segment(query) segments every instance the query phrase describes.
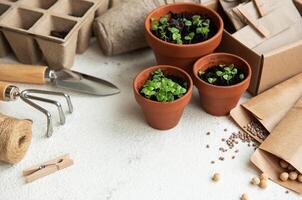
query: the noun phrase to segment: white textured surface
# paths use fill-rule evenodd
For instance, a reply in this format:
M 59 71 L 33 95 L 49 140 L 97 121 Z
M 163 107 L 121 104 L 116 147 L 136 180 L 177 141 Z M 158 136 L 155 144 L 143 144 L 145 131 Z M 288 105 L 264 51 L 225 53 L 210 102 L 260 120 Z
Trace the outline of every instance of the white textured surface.
M 222 145 L 221 138 L 226 137 L 233 131 L 239 130 L 227 117 L 211 117 L 200 109 L 198 102 L 198 95 L 195 88 L 193 99 L 185 111 L 179 125 L 172 130 L 163 132 L 152 129 L 145 123 L 140 109 L 134 100 L 132 92 L 132 80 L 136 73 L 145 67 L 155 64 L 154 58 L 150 50 L 144 50 L 117 57 L 109 58 L 103 57 L 95 43 L 85 54 L 77 56 L 75 65 L 73 69 L 110 80 L 120 87 L 123 92 L 119 95 L 103 98 L 82 95 L 71 93 L 75 111 L 72 115 L 67 115 L 67 124 L 59 128 L 56 122 L 54 136 L 48 139 L 44 137 L 46 123 L 43 115 L 20 101 L 0 104 L 0 112 L 21 118 L 30 118 L 34 120 L 32 144 L 24 160 L 15 166 L 10 166 L 0 162 L 0 200 L 91 200 L 135 200 L 198 200 L 202 199 L 213 200 L 226 200 L 239 199 L 240 195 L 245 192 L 249 193 L 251 199 L 268 200 L 290 200 L 301 198 L 292 192 L 285 194 L 285 189 L 271 182 L 266 190 L 261 190 L 249 184 L 250 179 L 259 172 L 248 162 L 253 150 L 245 145 L 238 146 L 240 151 L 235 160 L 230 159 L 234 153 L 226 152 L 225 161 L 217 161 L 214 165 L 210 164 L 211 160 L 217 160 L 220 155 L 218 149 Z M 26 185 L 21 175 L 23 169 L 55 157 L 68 152 L 74 160 L 75 164 L 71 167 L 39 180 Z M 209 179 L 214 172 L 220 172 L 222 177 L 220 182 L 214 183 Z M 24 88 L 56 89 L 48 86 L 17 85 Z M 12 59 L 1 59 L 1 63 L 12 62 Z M 211 136 L 206 136 L 206 131 L 211 131 Z M 53 114 L 56 109 L 49 107 Z M 205 148 L 206 144 L 210 144 L 210 149 Z M 247 100 L 247 94 L 241 100 Z M 223 132 L 226 127 L 229 132 Z

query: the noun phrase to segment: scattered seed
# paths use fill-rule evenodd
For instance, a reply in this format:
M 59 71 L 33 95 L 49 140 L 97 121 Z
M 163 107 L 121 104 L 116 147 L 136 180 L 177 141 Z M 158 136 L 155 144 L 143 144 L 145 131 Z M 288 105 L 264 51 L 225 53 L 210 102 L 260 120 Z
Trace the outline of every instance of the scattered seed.
M 284 182 L 288 180 L 289 176 L 290 175 L 286 172 L 284 172 L 280 174 L 279 179 Z
M 227 129 L 225 127 L 224 131 L 227 132 Z
M 299 173 L 298 175 L 297 171 L 293 171 L 289 173 L 289 179 L 293 181 L 297 180 Z
M 268 184 L 268 180 L 266 179 L 261 179 L 259 185 L 259 187 L 263 189 L 267 188 Z
M 279 163 L 280 165 L 283 169 L 287 169 L 289 165 L 286 161 L 282 160 L 281 159 Z
M 256 137 L 258 137 L 260 139 L 264 140 L 269 134 L 269 132 L 265 129 L 263 125 L 257 121 L 251 121 L 251 122 L 247 124 L 247 129 L 250 133 Z
M 210 146 L 208 145 L 206 145 L 206 148 L 210 148 Z
M 298 180 L 301 184 L 302 182 L 302 175 L 301 173 L 298 177 Z
M 287 169 L 291 171 L 292 171 L 296 169 L 291 165 L 289 165 Z
M 289 194 L 289 191 L 287 190 L 284 192 L 287 194 Z
M 235 153 L 238 153 L 239 152 L 238 148 L 236 151 L 235 149 Z
M 218 182 L 220 179 L 220 174 L 218 173 L 214 173 L 213 177 L 212 175 L 212 179 L 214 182 Z
M 251 137 L 248 133 L 239 131 L 240 132 L 235 133 L 235 132 L 231 134 L 227 140 L 226 139 L 226 143 L 229 148 L 229 149 L 233 149 L 235 146 L 235 145 L 239 144 L 239 141 L 241 141 L 241 142 L 250 144 L 251 143 L 256 145 L 257 142 Z
M 210 135 L 212 133 L 208 132 L 207 131 L 206 135 Z
M 215 164 L 215 161 L 211 161 L 211 164 Z
M 253 177 L 251 181 L 251 184 L 255 185 L 259 185 L 260 184 L 260 180 L 259 177 Z
M 263 180 L 268 180 L 268 175 L 266 173 L 262 173 L 260 176 L 260 179 Z
M 227 140 L 224 138 L 222 138 L 221 141 L 224 142 Z
M 242 195 L 240 199 L 243 200 L 249 200 L 248 194 L 246 193 L 242 194 Z
M 225 158 L 223 157 L 219 157 L 219 160 L 224 161 Z
M 235 159 L 235 156 L 232 156 L 232 159 Z

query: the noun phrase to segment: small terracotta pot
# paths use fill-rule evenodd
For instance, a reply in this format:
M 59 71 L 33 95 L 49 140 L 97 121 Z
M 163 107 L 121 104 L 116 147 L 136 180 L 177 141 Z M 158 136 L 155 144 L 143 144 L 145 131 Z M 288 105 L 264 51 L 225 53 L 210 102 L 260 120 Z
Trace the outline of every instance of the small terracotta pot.
M 148 15 L 145 21 L 146 39 L 149 45 L 153 50 L 158 64 L 166 64 L 180 67 L 186 70 L 187 72 L 192 73 L 192 67 L 195 61 L 199 58 L 205 55 L 212 53 L 217 48 L 221 41 L 224 26 L 223 21 L 219 15 L 213 10 L 201 5 L 192 3 L 176 3 L 162 6 L 157 8 Z M 209 16 L 216 25 L 218 33 L 211 38 L 203 42 L 198 43 L 194 44 L 188 44 L 182 45 L 170 43 L 162 40 L 158 38 L 152 33 L 150 29 L 151 23 L 151 18 L 155 18 L 158 19 L 163 16 L 169 13 L 171 11 L 177 13 L 187 12 L 188 13 L 196 13 Z
M 192 94 L 193 82 L 189 74 L 179 68 L 165 65 L 159 65 L 157 66 L 149 67 L 138 74 L 135 78 L 133 84 L 134 95 L 137 102 L 141 107 L 143 111 L 146 120 L 150 126 L 156 129 L 163 130 L 171 129 L 177 125 L 182 115 L 183 111 L 185 107 L 190 101 Z M 164 74 L 169 75 L 173 75 L 177 77 L 181 78 L 187 81 L 188 85 L 187 93 L 182 97 L 172 102 L 159 102 L 147 99 L 141 95 L 139 91 L 146 82 L 150 77 L 151 72 L 152 72 L 159 68 L 162 70 Z
M 214 53 L 199 59 L 194 65 L 193 71 L 194 75 L 194 85 L 198 88 L 199 92 L 200 100 L 202 108 L 208 113 L 213 115 L 220 116 L 226 115 L 235 107 L 239 100 L 242 94 L 246 91 L 249 86 L 251 77 L 251 68 L 249 64 L 243 59 L 237 56 L 232 54 L 222 53 Z M 210 84 L 206 82 L 199 78 L 198 73 L 200 70 L 205 71 L 209 68 L 220 64 L 235 64 L 235 66 L 244 71 L 246 78 L 241 82 L 237 84 L 230 86 L 218 86 Z

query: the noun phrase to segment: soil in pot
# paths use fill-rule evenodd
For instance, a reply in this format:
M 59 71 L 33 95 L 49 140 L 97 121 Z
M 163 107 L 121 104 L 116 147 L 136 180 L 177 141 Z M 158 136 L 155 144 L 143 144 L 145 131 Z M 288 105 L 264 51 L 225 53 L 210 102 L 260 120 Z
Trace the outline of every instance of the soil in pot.
M 199 92 L 201 107 L 208 113 L 213 115 L 218 116 L 228 115 L 231 109 L 233 109 L 237 104 L 241 96 L 247 89 L 249 85 L 251 77 L 251 69 L 248 63 L 244 60 L 236 55 L 224 53 L 214 53 L 201 58 L 195 63 L 193 71 L 194 75 L 194 82 Z
M 177 44 L 193 44 L 205 41 L 213 37 L 217 32 L 217 26 L 210 17 L 197 14 L 187 13 L 186 12 L 182 13 L 175 13 L 171 12 L 167 15 L 163 16 L 159 19 L 151 18 L 151 30 L 154 35 L 158 38 L 164 41 Z
M 193 82 L 189 75 L 184 71 L 178 68 L 164 65 L 161 65 L 148 68 L 139 73 L 134 80 L 133 86 L 135 98 L 138 103 L 141 107 L 145 116 L 146 120 L 150 126 L 156 129 L 163 130 L 171 129 L 177 125 L 182 115 L 184 109 L 191 99 L 192 93 Z
M 199 78 L 210 84 L 221 86 L 229 86 L 237 84 L 243 81 L 246 77 L 245 73 L 242 69 L 238 68 L 233 64 L 228 65 L 224 64 L 220 64 L 209 68 L 205 71 L 200 70 L 198 73 Z
M 192 73 L 192 67 L 195 61 L 205 55 L 212 53 L 217 48 L 221 41 L 224 26 L 221 17 L 213 10 L 202 5 L 191 3 L 177 3 L 162 6 L 157 8 L 148 15 L 145 21 L 146 39 L 149 45 L 152 49 L 155 55 L 158 64 L 163 65 L 168 65 L 180 67 L 190 74 Z

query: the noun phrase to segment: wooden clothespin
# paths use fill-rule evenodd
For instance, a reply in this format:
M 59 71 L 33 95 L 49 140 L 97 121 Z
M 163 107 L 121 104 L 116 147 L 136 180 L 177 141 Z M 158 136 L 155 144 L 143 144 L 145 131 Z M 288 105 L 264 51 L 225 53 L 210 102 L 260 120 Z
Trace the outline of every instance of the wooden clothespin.
M 233 9 L 235 12 L 235 13 L 239 14 L 245 19 L 246 23 L 250 25 L 252 27 L 260 34 L 264 37 L 268 37 L 270 34 L 270 33 L 265 27 L 260 25 L 253 19 L 242 9 L 242 5 L 240 5 L 238 6 Z
M 73 160 L 69 158 L 69 157 L 68 153 L 67 155 L 64 155 L 57 158 L 43 163 L 39 165 L 36 165 L 27 169 L 26 168 L 23 172 L 23 176 L 24 176 L 27 183 L 29 183 L 48 175 L 56 172 L 57 171 L 61 170 L 70 166 L 73 165 Z

